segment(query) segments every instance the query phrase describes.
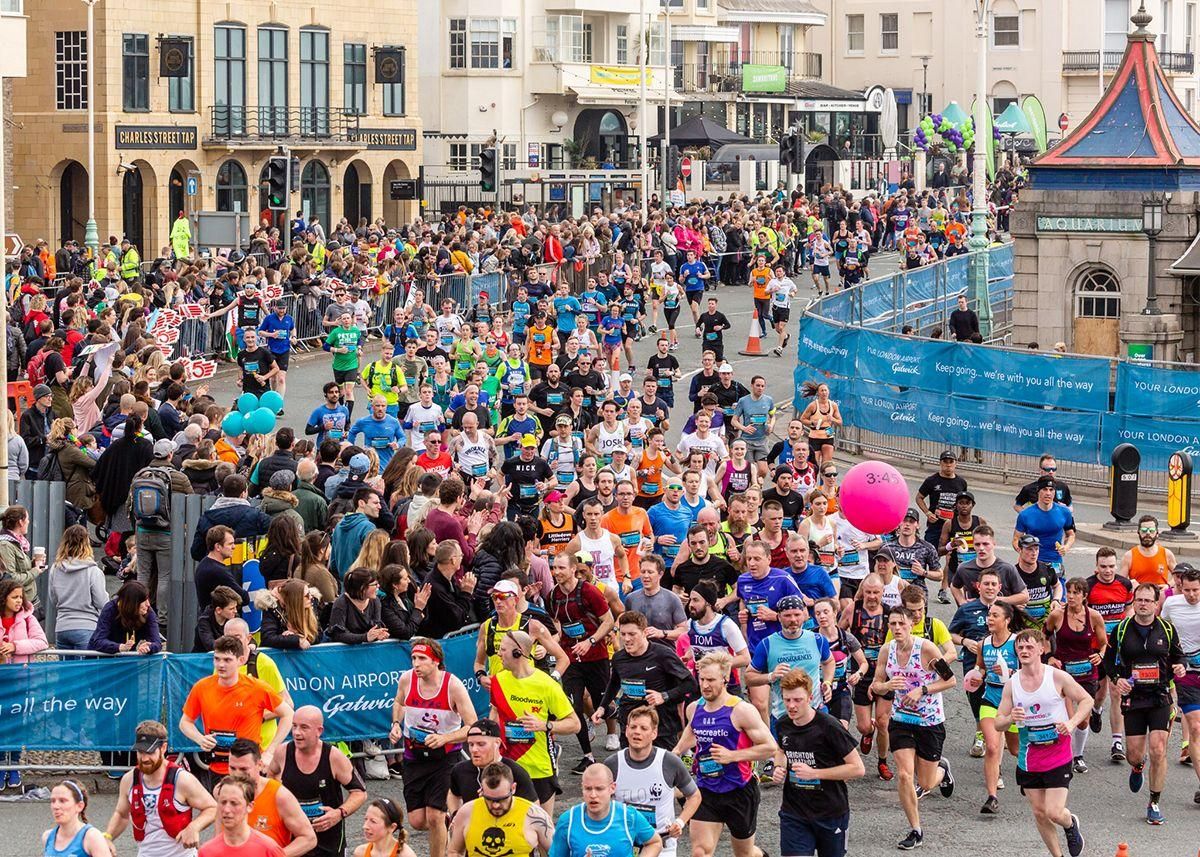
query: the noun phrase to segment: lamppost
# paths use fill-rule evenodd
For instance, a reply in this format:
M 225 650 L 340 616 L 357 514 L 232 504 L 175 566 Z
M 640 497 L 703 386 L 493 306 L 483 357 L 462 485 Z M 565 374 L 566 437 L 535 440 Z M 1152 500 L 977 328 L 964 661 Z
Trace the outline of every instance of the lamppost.
M 1148 239 L 1148 272 L 1146 305 L 1142 311 L 1143 315 L 1161 315 L 1157 300 L 1156 275 L 1156 252 L 1157 236 L 1161 233 L 1165 202 L 1163 197 L 1155 194 L 1150 194 L 1142 201 L 1142 230 Z
M 85 245 L 91 249 L 94 264 L 98 263 L 96 256 L 98 252 L 99 238 L 95 214 L 95 93 L 94 59 L 96 50 L 94 39 L 94 7 L 98 0 L 81 0 L 87 7 L 87 89 L 86 93 L 88 117 L 87 122 L 88 157 L 88 218 L 85 229 Z
M 927 72 L 931 56 L 924 55 L 920 57 L 922 63 L 923 73 L 921 97 L 921 102 L 917 111 L 917 119 L 918 123 L 926 115 L 927 109 L 926 104 L 928 99 L 927 76 Z
M 991 0 L 971 0 L 976 14 L 976 36 L 978 43 L 977 83 L 973 124 L 976 132 L 973 171 L 972 235 L 968 244 L 971 256 L 970 291 L 980 323 L 980 332 L 985 340 L 990 338 L 992 330 L 992 312 L 988 290 L 988 260 L 986 178 L 986 154 L 988 146 L 982 135 L 986 126 L 987 94 L 987 54 L 988 28 Z

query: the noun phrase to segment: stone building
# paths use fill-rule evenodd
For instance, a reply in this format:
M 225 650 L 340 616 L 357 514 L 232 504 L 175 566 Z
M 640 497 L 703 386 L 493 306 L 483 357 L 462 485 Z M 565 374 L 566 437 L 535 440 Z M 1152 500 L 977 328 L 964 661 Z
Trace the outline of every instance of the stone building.
M 1013 343 L 1038 342 L 1043 349 L 1060 340 L 1074 353 L 1192 361 L 1198 348 L 1200 250 L 1192 246 L 1197 237 L 1200 208 L 1200 126 L 1189 114 L 1160 66 L 1148 14 L 1141 10 L 1131 18 L 1137 29 L 1129 34 L 1122 62 L 1097 106 L 1064 140 L 1030 165 L 1030 186 L 1022 193 L 1010 227 L 1015 241 Z

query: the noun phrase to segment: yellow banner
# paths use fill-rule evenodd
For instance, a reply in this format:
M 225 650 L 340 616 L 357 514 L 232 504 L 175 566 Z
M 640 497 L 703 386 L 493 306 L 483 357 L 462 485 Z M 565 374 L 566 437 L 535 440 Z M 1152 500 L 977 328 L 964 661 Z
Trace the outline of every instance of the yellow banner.
M 590 83 L 598 85 L 621 87 L 631 87 L 641 85 L 642 68 L 634 66 L 610 66 L 590 65 Z M 646 69 L 646 86 L 652 86 L 653 74 L 651 69 Z

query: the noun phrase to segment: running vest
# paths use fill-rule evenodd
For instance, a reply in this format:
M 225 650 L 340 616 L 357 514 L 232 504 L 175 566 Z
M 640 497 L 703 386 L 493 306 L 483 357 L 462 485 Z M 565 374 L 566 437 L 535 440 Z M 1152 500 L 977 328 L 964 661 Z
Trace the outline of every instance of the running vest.
M 722 494 L 727 501 L 732 494 L 744 493 L 750 486 L 750 480 L 752 464 L 748 462 L 742 470 L 736 469 L 731 460 L 726 462 L 724 472 L 721 477 L 721 486 Z
M 1161 587 L 1166 586 L 1169 582 L 1169 574 L 1166 557 L 1166 548 L 1160 544 L 1153 555 L 1147 558 L 1137 546 L 1130 551 L 1131 559 L 1128 577 L 1136 583 L 1151 583 Z
M 1094 573 L 1087 581 L 1088 591 L 1086 604 L 1101 614 L 1105 622 L 1106 633 L 1110 633 L 1121 621 L 1131 600 L 1133 585 L 1128 578 L 1117 575 L 1108 584 L 1102 581 Z
M 541 542 L 543 547 L 547 552 L 547 558 L 551 560 L 565 549 L 574 536 L 575 523 L 571 514 L 563 512 L 562 524 L 555 525 L 549 513 L 544 515 L 540 518 L 540 523 L 542 534 Z
M 485 643 L 485 653 L 488 659 L 487 666 L 489 675 L 496 676 L 503 668 L 498 652 L 500 641 L 508 632 L 516 630 L 527 632 L 531 618 L 527 613 L 519 613 L 515 624 L 508 626 L 500 626 L 497 615 L 493 615 L 484 621 Z M 533 647 L 533 652 L 529 657 L 530 662 L 537 668 L 549 673 L 550 669 L 548 658 L 542 646 L 535 641 Z
M 310 821 L 324 815 L 324 806 L 339 807 L 343 800 L 342 784 L 334 776 L 330 759 L 331 754 L 338 751 L 328 744 L 322 744 L 319 762 L 312 772 L 305 773 L 299 769 L 295 756 L 295 745 L 289 742 L 285 747 L 285 757 L 280 779 L 296 797 L 303 812 Z M 310 853 L 310 857 L 339 857 L 344 853 L 345 839 L 345 821 L 340 821 L 331 828 L 317 834 L 317 847 Z
M 473 441 L 467 436 L 465 432 L 461 435 L 462 439 L 457 455 L 457 464 L 459 469 L 472 477 L 479 478 L 486 476 L 490 467 L 490 450 L 486 435 L 481 431 L 477 431 L 477 440 Z
M 568 595 L 557 584 L 550 593 L 549 615 L 559 626 L 563 635 L 574 643 L 591 636 L 600 627 L 600 618 L 589 609 L 583 595 L 583 581 L 577 581 L 576 585 Z
M 55 843 L 59 827 L 56 825 L 47 838 L 44 851 L 45 857 L 90 857 L 84 849 L 84 839 L 93 826 L 85 823 L 65 847 L 60 850 L 56 848 Z
M 1066 703 L 1055 686 L 1053 668 L 1047 666 L 1037 689 L 1031 692 L 1023 689 L 1020 673 L 1014 674 L 1009 681 L 1013 705 L 1023 707 L 1026 713 L 1024 721 L 1018 725 L 1019 748 L 1017 762 L 1018 767 L 1028 772 L 1046 772 L 1070 763 L 1073 757 L 1071 734 L 1059 734 L 1056 724 L 1069 720 Z
M 908 662 L 901 666 L 896 655 L 898 646 L 894 642 L 889 648 L 885 670 L 888 679 L 901 678 L 905 681 L 905 688 L 894 692 L 891 719 L 901 723 L 918 726 L 933 726 L 944 722 L 943 698 L 941 693 L 927 694 L 921 697 L 914 707 L 905 702 L 905 695 L 917 687 L 938 681 L 936 672 L 924 668 L 920 661 L 920 639 L 914 638 Z
M 577 478 L 576 468 L 582 456 L 577 440 L 573 437 L 566 443 L 556 436 L 550 439 L 545 458 L 548 464 L 553 467 L 559 487 L 567 486 Z
M 613 450 L 626 448 L 625 426 L 618 421 L 616 430 L 612 432 L 607 431 L 605 426 L 602 422 L 596 425 L 597 433 L 595 446 L 602 459 L 602 466 L 605 466 L 611 462 Z
M 694 767 L 697 777 L 697 786 L 706 791 L 716 793 L 728 793 L 744 787 L 753 775 L 753 765 L 749 762 L 738 762 L 723 764 L 712 758 L 711 751 L 712 746 L 720 746 L 734 751 L 750 746 L 750 739 L 732 724 L 732 713 L 740 699 L 731 695 L 725 698 L 715 712 L 707 710 L 705 700 L 698 701 L 692 716 L 691 726 L 696 739 L 694 754 Z
M 399 399 L 399 394 L 393 391 L 393 387 L 400 387 L 403 374 L 400 367 L 393 362 L 375 361 L 368 365 L 364 373 L 364 379 L 368 384 L 372 395 L 383 395 L 389 406 L 397 404 Z
M 694 619 L 689 619 L 687 635 L 692 649 L 694 662 L 698 664 L 703 657 L 711 652 L 722 651 L 736 655 L 725 633 L 727 622 L 732 628 L 732 620 L 726 615 L 717 613 L 712 626 L 704 632 Z M 733 694 L 740 695 L 741 686 L 738 668 L 732 668 L 727 687 Z
M 981 642 L 980 654 L 981 668 L 984 673 L 984 702 L 993 707 L 998 707 L 1002 696 L 1003 686 L 1019 666 L 1015 650 L 1015 635 L 1010 634 L 1009 638 L 998 646 L 994 643 L 991 634 Z
M 947 544 L 948 548 L 959 540 L 965 542 L 966 550 L 949 550 L 949 571 L 954 572 L 960 564 L 975 560 L 977 554 L 974 548 L 974 529 L 980 525 L 980 517 L 972 514 L 970 522 L 966 527 L 960 525 L 958 517 L 954 515 L 950 520 L 949 538 Z
M 603 530 L 600 538 L 590 538 L 582 529 L 578 534 L 580 549 L 591 554 L 593 561 L 593 571 L 596 579 L 616 588 L 617 584 L 615 574 L 615 554 L 609 533 Z
M 1097 668 L 1089 659 L 1091 655 L 1098 651 L 1098 643 L 1086 607 L 1082 629 L 1078 631 L 1070 627 L 1070 616 L 1065 612 L 1060 626 L 1054 636 L 1054 656 L 1061 662 L 1063 670 L 1080 682 L 1098 682 Z
M 892 579 L 888 582 L 884 584 L 884 588 L 882 598 L 882 602 L 885 608 L 891 609 L 901 606 L 901 601 L 899 581 L 898 575 L 893 575 Z
M 822 566 L 831 576 L 836 574 L 838 563 L 836 552 L 837 545 L 836 540 L 832 540 L 826 544 L 820 545 L 821 540 L 828 536 L 833 535 L 833 526 L 827 516 L 824 527 L 819 527 L 812 518 L 808 519 L 809 525 L 809 543 L 819 545 L 815 558 L 818 564 Z
M 278 780 L 268 779 L 255 799 L 248 813 L 247 822 L 252 829 L 272 839 L 281 847 L 285 847 L 292 842 L 293 836 L 278 813 L 277 794 L 282 785 Z
M 141 842 L 150 834 L 150 843 L 156 839 L 155 832 L 164 833 L 171 841 L 194 819 L 191 807 L 175 801 L 175 793 L 180 767 L 167 763 L 163 784 L 154 790 L 145 786 L 140 770 L 135 768 L 129 795 L 131 824 L 135 841 Z M 154 807 L 155 811 L 152 818 L 148 818 L 147 806 Z
M 856 604 L 851 619 L 850 630 L 859 641 L 863 648 L 864 655 L 868 661 L 872 672 L 888 632 L 887 621 L 889 609 L 885 604 L 881 613 L 876 616 L 870 615 L 862 604 Z
M 618 766 L 615 799 L 626 804 L 632 809 L 642 814 L 655 830 L 664 830 L 672 824 L 675 818 L 673 789 L 667 787 L 663 770 L 663 759 L 667 751 L 661 748 L 654 747 L 646 768 L 635 768 L 627 761 L 628 749 L 617 753 Z M 664 839 L 663 855 L 674 855 L 677 839 Z
M 514 797 L 508 811 L 499 817 L 495 817 L 484 804 L 482 798 L 471 802 L 471 816 L 464 833 L 466 857 L 496 857 L 501 854 L 507 857 L 529 857 L 534 852 L 524 833 L 525 819 L 534 805 L 522 797 Z
M 406 760 L 444 758 L 447 754 L 457 751 L 461 745 L 449 745 L 436 749 L 424 747 L 424 740 L 431 734 L 447 734 L 461 728 L 462 722 L 460 715 L 450 707 L 449 692 L 451 674 L 444 670 L 441 684 L 435 695 L 429 699 L 420 694 L 420 681 L 414 670 L 408 671 L 410 687 L 404 702 L 405 708 L 403 728 L 404 738 L 404 756 Z

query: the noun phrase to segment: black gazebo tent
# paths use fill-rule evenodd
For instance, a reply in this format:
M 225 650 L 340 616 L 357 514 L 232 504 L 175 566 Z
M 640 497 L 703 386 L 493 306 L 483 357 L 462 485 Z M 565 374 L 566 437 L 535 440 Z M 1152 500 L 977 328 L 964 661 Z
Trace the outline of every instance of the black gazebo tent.
M 726 144 L 733 143 L 752 143 L 756 141 L 732 131 L 704 116 L 698 115 L 687 120 L 670 131 L 670 141 L 672 145 L 679 148 L 707 146 L 715 150 Z M 660 145 L 664 136 L 660 134 L 649 138 L 648 142 L 653 145 Z

